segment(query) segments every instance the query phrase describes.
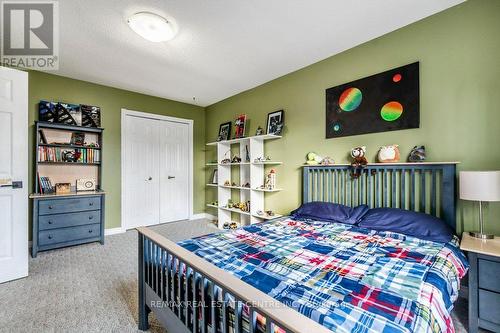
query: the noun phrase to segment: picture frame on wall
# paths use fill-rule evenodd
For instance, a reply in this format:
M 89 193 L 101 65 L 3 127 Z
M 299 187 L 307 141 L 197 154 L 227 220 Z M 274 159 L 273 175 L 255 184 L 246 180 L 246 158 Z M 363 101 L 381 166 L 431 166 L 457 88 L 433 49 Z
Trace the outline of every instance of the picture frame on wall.
M 214 184 L 218 184 L 218 170 L 216 169 L 214 170 L 213 171 L 212 178 L 212 182 L 210 183 Z
M 246 114 L 241 114 L 243 115 L 238 116 L 235 121 L 235 134 L 234 138 L 236 139 L 245 137 L 245 129 L 247 117 Z
M 284 123 L 284 110 L 280 110 L 269 113 L 267 119 L 267 134 L 277 135 L 281 135 L 283 129 Z
M 217 136 L 217 141 L 221 141 L 230 140 L 231 128 L 232 123 L 230 122 L 225 122 L 227 123 L 220 124 L 218 138 Z

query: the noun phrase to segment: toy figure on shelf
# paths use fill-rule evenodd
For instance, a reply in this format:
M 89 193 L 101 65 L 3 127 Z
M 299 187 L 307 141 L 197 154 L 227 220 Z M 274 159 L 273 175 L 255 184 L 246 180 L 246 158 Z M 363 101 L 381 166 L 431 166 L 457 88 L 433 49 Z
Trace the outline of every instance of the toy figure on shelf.
M 258 127 L 255 134 L 256 136 L 263 135 L 264 131 L 264 129 L 260 126 L 258 126 Z
M 328 157 L 325 157 L 321 160 L 320 165 L 334 165 L 335 163 L 333 159 L 327 156 Z
M 423 146 L 414 146 L 410 153 L 408 157 L 408 162 L 423 162 L 427 159 L 426 158 L 425 146 L 421 145 Z
M 227 222 L 226 221 L 223 225 L 223 229 L 227 230 L 230 229 L 230 224 Z
M 235 155 L 231 161 L 231 163 L 241 163 L 241 158 L 236 155 Z
M 353 160 L 351 164 L 353 168 L 353 173 L 352 171 L 351 177 L 355 179 L 359 177 L 361 173 L 363 168 L 368 164 L 366 157 L 365 158 L 366 152 L 366 146 L 359 146 L 361 147 L 356 147 L 351 150 L 351 156 Z
M 276 170 L 272 168 L 266 176 L 265 183 L 265 188 L 268 190 L 274 190 L 276 186 Z
M 238 224 L 235 222 L 231 222 L 229 226 L 229 228 L 233 230 L 238 228 Z
M 399 146 L 397 145 L 390 145 L 388 146 L 384 146 L 380 147 L 379 151 L 377 156 L 380 163 L 394 163 L 399 162 L 400 158 Z
M 246 156 L 245 158 L 246 162 L 250 162 L 250 156 L 249 152 L 248 145 L 245 145 Z
M 227 179 L 224 183 L 224 186 L 231 186 L 231 182 L 228 180 Z
M 306 164 L 309 165 L 318 165 L 323 159 L 321 156 L 314 152 L 309 152 L 306 156 Z

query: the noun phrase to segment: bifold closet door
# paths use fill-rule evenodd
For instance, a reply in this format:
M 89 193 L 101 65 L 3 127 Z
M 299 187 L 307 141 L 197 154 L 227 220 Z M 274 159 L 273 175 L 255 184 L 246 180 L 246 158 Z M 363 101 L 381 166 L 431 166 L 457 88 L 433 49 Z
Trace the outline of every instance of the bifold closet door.
M 160 209 L 159 193 L 160 191 L 160 173 L 159 169 L 160 161 L 160 129 L 162 122 L 158 120 L 151 119 L 127 115 L 125 121 L 126 130 L 124 162 L 124 188 L 122 189 L 124 197 L 124 224 L 127 229 L 133 228 L 139 226 L 144 226 L 157 224 L 161 221 L 159 215 Z
M 160 217 L 160 223 L 189 219 L 189 172 L 190 168 L 189 159 L 189 124 L 171 121 L 162 121 L 160 132 Z

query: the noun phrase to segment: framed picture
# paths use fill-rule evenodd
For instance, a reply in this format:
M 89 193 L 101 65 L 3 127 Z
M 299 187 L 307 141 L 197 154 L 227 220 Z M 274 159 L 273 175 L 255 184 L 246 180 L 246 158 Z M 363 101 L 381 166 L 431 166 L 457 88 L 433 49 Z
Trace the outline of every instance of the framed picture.
M 331 88 L 326 90 L 326 138 L 333 138 L 363 134 L 418 128 L 420 119 L 419 110 L 419 63 L 416 62 Z
M 278 111 L 272 112 L 268 114 L 267 123 L 267 134 L 269 134 L 280 135 L 282 131 L 284 123 L 284 113 L 283 109 Z
M 227 122 L 220 125 L 219 130 L 217 141 L 221 141 L 228 140 L 230 139 L 231 127 L 231 122 Z
M 245 114 L 238 116 L 236 120 L 235 121 L 235 138 L 241 138 L 245 136 L 246 114 L 245 116 Z
M 216 169 L 214 170 L 213 171 L 212 178 L 212 182 L 210 183 L 214 184 L 218 184 L 218 170 Z

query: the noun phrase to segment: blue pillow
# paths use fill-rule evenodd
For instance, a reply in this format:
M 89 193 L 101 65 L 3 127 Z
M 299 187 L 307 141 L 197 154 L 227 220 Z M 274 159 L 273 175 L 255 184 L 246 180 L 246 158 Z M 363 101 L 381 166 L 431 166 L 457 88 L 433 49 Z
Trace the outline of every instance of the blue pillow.
M 350 207 L 340 204 L 325 202 L 311 202 L 303 204 L 298 208 L 290 213 L 293 218 L 303 218 L 319 220 L 329 222 L 338 222 L 352 225 L 357 223 L 369 209 L 367 205 L 362 205 L 355 207 Z
M 394 208 L 375 208 L 368 211 L 357 226 L 379 231 L 388 231 L 395 232 L 415 237 L 426 240 L 445 243 L 450 241 L 454 235 L 454 231 L 442 220 L 436 217 L 423 213 Z

